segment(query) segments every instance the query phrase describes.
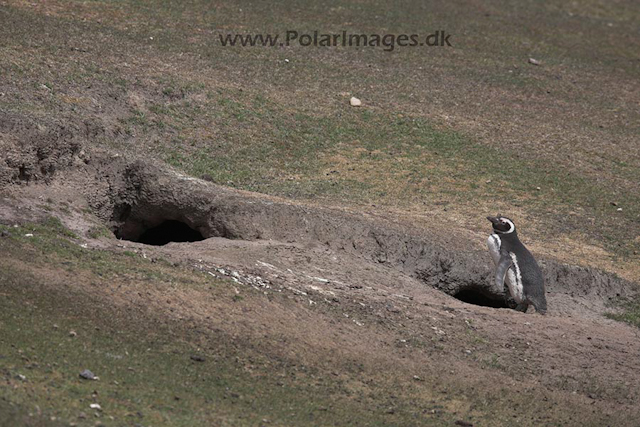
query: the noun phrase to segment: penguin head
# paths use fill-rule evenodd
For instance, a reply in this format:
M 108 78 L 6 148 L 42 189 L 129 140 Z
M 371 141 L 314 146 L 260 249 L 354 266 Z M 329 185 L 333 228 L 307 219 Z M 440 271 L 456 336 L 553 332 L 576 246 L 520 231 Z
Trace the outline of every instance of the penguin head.
M 495 217 L 488 216 L 487 219 L 491 221 L 494 232 L 498 234 L 504 234 L 515 233 L 516 228 L 512 220 L 503 216 L 499 214 Z

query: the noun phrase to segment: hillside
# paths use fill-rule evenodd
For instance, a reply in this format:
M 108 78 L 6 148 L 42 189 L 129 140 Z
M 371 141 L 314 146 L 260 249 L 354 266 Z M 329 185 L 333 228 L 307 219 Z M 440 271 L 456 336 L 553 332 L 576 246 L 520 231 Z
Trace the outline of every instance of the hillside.
M 640 38 L 637 32 L 640 6 L 634 2 L 485 2 L 455 1 L 444 4 L 364 2 L 256 4 L 252 2 L 20 1 L 0 1 L 0 342 L 0 425 L 515 425 L 634 425 L 638 415 L 640 239 Z M 543 266 L 550 312 L 545 316 L 513 311 L 509 299 L 491 286 L 493 266 L 484 244 L 491 228 L 485 217 L 500 212 L 516 220 L 521 238 Z M 334 46 L 222 46 L 221 35 L 299 33 L 393 35 L 447 32 L 452 46 Z M 99 380 L 79 378 L 89 368 Z

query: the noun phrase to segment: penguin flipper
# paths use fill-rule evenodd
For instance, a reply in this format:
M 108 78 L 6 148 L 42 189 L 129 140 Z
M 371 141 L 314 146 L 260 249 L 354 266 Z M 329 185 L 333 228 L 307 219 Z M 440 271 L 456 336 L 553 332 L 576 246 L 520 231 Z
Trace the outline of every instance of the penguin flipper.
M 504 289 L 504 284 L 505 276 L 508 270 L 512 264 L 512 260 L 510 256 L 505 253 L 501 253 L 500 259 L 498 263 L 496 272 L 495 279 L 497 289 L 502 290 Z

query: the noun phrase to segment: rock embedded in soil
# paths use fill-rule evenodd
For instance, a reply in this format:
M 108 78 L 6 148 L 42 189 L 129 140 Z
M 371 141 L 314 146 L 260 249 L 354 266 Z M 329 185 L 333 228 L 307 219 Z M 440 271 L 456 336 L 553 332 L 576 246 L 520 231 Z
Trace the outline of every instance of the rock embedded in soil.
M 86 369 L 79 374 L 80 378 L 82 378 L 88 380 L 95 380 L 96 378 L 96 377 L 90 370 Z

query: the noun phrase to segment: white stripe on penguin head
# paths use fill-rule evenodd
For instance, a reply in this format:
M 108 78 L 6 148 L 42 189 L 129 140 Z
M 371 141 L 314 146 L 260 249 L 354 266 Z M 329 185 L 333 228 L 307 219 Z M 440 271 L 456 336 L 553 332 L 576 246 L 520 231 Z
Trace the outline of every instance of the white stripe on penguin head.
M 498 233 L 503 234 L 507 234 L 511 233 L 515 230 L 515 226 L 513 222 L 510 220 L 506 218 L 500 217 L 499 219 L 509 224 L 510 225 L 510 229 L 506 231 L 500 231 L 496 230 Z

